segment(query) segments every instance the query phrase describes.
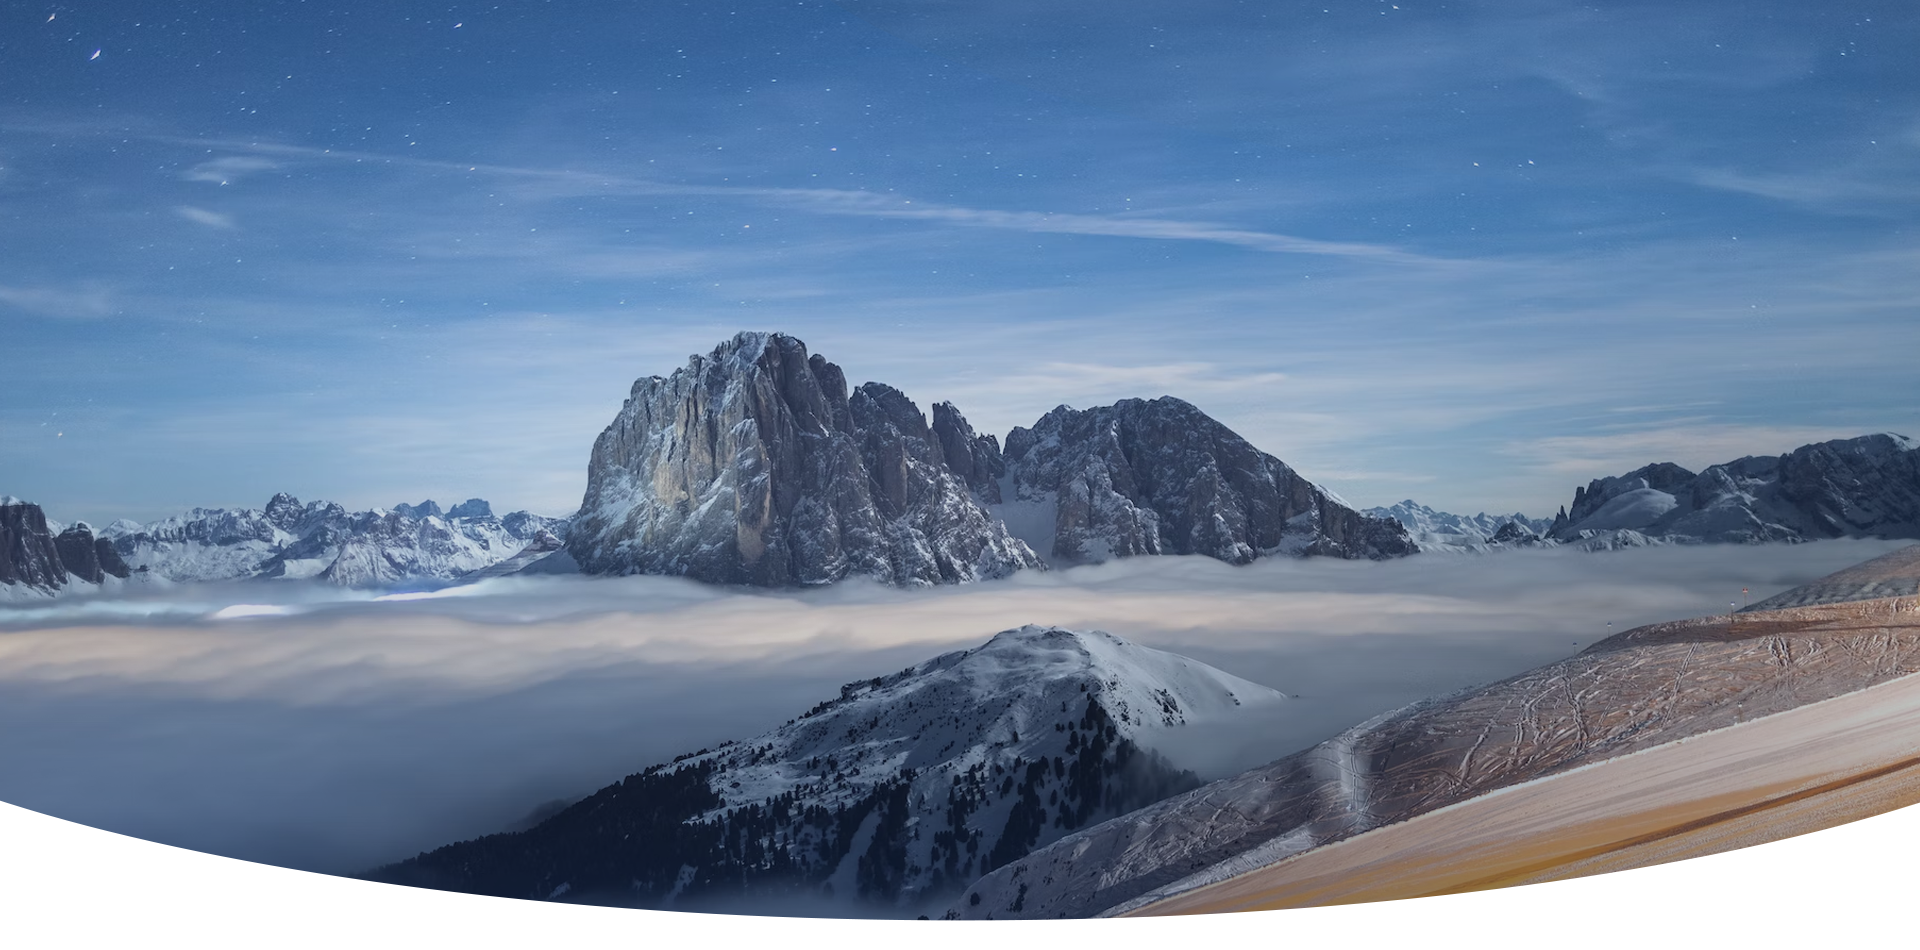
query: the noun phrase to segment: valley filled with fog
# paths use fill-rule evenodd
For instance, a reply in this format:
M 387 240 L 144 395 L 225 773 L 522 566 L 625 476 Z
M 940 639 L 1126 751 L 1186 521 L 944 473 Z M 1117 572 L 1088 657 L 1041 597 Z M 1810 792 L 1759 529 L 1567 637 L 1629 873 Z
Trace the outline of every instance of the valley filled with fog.
M 1746 586 L 1755 601 L 1909 542 L 1828 541 L 1794 545 L 1671 546 L 1593 553 L 1562 548 L 1368 562 L 1271 558 L 1237 568 L 1203 556 L 1138 558 L 960 586 L 906 591 L 861 581 L 801 592 L 719 588 L 677 578 L 508 577 L 433 591 L 367 592 L 285 581 L 192 585 L 0 607 L 0 799 L 59 817 L 188 848 L 317 871 L 349 874 L 455 840 L 502 830 L 656 762 L 778 726 L 853 680 L 879 676 L 1027 622 L 1104 631 L 1193 658 L 1293 696 L 1257 726 L 1227 731 L 1189 724 L 1161 750 L 1209 779 L 1270 760 L 1403 703 L 1517 674 L 1638 624 L 1725 611 Z

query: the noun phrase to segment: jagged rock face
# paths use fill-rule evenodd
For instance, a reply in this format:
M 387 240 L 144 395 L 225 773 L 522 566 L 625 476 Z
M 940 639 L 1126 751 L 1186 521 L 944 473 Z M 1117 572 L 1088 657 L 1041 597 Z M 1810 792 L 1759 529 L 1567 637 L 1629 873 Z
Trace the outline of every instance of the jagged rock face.
M 1862 605 L 1838 600 L 1909 595 L 1920 575 L 1920 546 L 1870 561 L 1764 602 L 1815 605 L 1706 617 L 1639 627 L 1601 641 L 1577 655 L 1504 680 L 1383 714 L 1319 745 L 1082 831 L 987 875 L 951 906 L 950 917 L 1084 917 L 1117 913 L 1278 862 L 1290 856 L 1493 791 L 1909 676 L 1920 662 L 1920 625 L 1882 601 Z
M 1551 527 L 1553 539 L 1611 546 L 1669 542 L 1692 543 L 1713 542 L 1758 543 L 1843 537 L 1920 538 L 1920 446 L 1900 435 L 1880 434 L 1803 446 L 1784 456 L 1749 457 L 1713 466 L 1697 474 L 1670 463 L 1657 463 L 1620 476 L 1598 479 L 1577 490 L 1573 503 Z
M 1050 558 L 1067 563 L 1095 562 L 1114 557 L 1156 554 L 1201 554 L 1238 564 L 1272 553 L 1379 559 L 1414 553 L 1416 549 L 1400 523 L 1355 512 L 1275 458 L 1264 453 L 1192 405 L 1170 396 L 1151 400 L 1128 399 L 1109 407 L 1080 411 L 1062 406 L 1042 417 L 1032 429 L 1018 428 L 1008 435 L 1005 452 L 1007 516 L 1013 521 L 1044 522 L 1051 508 Z
M 470 498 L 448 510 L 444 516 L 449 519 L 484 519 L 495 517 L 487 500 L 476 498 Z M 515 514 L 525 515 L 524 511 Z
M 131 569 L 112 547 L 112 543 L 104 538 L 96 538 L 87 522 L 77 522 L 59 534 L 54 541 L 65 569 L 73 576 L 93 584 L 101 584 L 108 575 L 124 579 L 131 576 Z
M 1281 694 L 1180 656 L 1138 646 L 1108 634 L 1029 626 L 1001 633 L 980 648 L 944 655 L 890 675 L 846 685 L 840 694 L 764 735 L 693 754 L 617 782 L 525 832 L 491 836 L 442 848 L 372 874 L 381 880 L 512 897 L 585 899 L 679 907 L 702 898 L 830 893 L 900 907 L 950 895 L 982 873 L 1091 823 L 1196 786 L 1195 777 L 1172 768 L 1150 750 L 1150 735 L 1173 742 L 1188 724 L 1217 723 L 1285 702 Z
M 585 499 L 568 537 L 568 550 L 584 572 L 600 574 L 676 574 L 711 582 L 763 586 L 814 585 L 863 574 L 906 586 L 997 577 L 1040 562 L 975 502 L 962 480 L 947 469 L 938 443 L 914 404 L 891 388 L 870 384 L 851 396 L 839 368 L 782 334 L 742 334 L 670 375 L 638 380 L 619 414 L 594 444 Z
M 0 584 L 25 586 L 45 590 L 53 590 L 67 584 L 67 571 L 62 561 L 56 540 L 40 507 L 9 496 L 0 500 Z
M 978 435 L 950 401 L 934 404 L 932 411 L 932 430 L 948 469 L 972 491 L 977 499 L 989 504 L 999 504 L 1002 500 L 998 481 L 1005 473 L 1005 463 L 997 440 L 991 435 Z
M 395 506 L 392 510 L 404 516 L 419 519 L 430 517 L 441 518 L 446 517 L 447 513 L 434 501 L 428 499 L 416 505 L 402 503 Z
M 121 564 L 145 569 L 172 581 L 203 581 L 245 578 L 316 578 L 348 586 L 379 585 L 419 579 L 452 580 L 509 559 L 542 532 L 565 533 L 566 521 L 519 512 L 495 519 L 486 503 L 474 498 L 454 509 L 486 514 L 469 517 L 433 514 L 442 510 L 431 500 L 386 511 L 350 512 L 335 502 L 318 501 L 304 505 L 295 497 L 280 492 L 262 509 L 195 509 L 186 514 L 145 525 L 117 522 L 104 532 Z

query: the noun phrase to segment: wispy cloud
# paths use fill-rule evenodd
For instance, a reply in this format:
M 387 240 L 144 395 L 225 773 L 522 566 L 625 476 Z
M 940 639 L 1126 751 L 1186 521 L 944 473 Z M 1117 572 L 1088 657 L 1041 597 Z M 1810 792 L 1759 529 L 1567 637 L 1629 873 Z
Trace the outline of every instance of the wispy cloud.
M 196 164 L 182 174 L 182 178 L 189 181 L 205 182 L 223 185 L 247 175 L 281 167 L 281 163 L 253 155 L 238 155 L 214 159 Z
M 1690 174 L 1691 181 L 1701 186 L 1781 201 L 1821 211 L 1884 217 L 1900 216 L 1902 212 L 1889 204 L 1905 204 L 1920 200 L 1920 179 L 1908 179 L 1882 174 L 1857 174 L 1845 171 L 1822 173 L 1750 173 L 1724 168 L 1696 170 Z
M 1881 430 L 1868 426 L 1754 425 L 1720 424 L 1702 421 L 1625 432 L 1553 437 L 1509 443 L 1502 451 L 1506 454 L 1531 460 L 1534 468 L 1541 472 L 1587 478 L 1617 475 L 1654 462 L 1672 462 L 1694 470 L 1750 455 L 1778 455 L 1810 443 L 1858 436 Z
M 182 205 L 174 209 L 179 216 L 205 226 L 225 230 L 231 230 L 237 227 L 235 220 L 231 215 L 221 213 L 198 207 Z
M 109 316 L 115 307 L 107 290 L 95 287 L 75 290 L 71 289 L 42 287 L 24 287 L 0 285 L 0 305 L 45 316 L 73 319 L 95 319 Z
M 1261 252 L 1334 257 L 1403 265 L 1456 263 L 1381 244 L 1327 241 L 1215 222 L 1128 216 L 994 209 L 922 202 L 892 194 L 850 189 L 791 188 L 679 183 L 580 171 L 421 159 L 380 153 L 272 144 L 168 138 L 170 142 L 249 150 L 262 155 L 282 155 L 349 164 L 377 163 L 386 167 L 406 167 L 504 177 L 527 183 L 522 197 L 549 198 L 620 195 L 735 198 L 826 214 L 935 222 L 974 228 L 1171 241 L 1195 241 L 1233 246 Z M 243 160 L 234 157 L 204 164 L 209 176 Z M 270 160 L 258 159 L 266 167 L 275 167 Z

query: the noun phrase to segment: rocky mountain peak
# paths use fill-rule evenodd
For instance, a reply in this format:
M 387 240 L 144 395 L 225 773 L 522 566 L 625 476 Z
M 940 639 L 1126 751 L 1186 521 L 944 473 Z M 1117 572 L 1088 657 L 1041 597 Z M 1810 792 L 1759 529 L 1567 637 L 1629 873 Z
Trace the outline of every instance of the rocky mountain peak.
M 447 511 L 446 516 L 453 519 L 470 519 L 493 518 L 494 514 L 488 501 L 478 498 L 470 498 Z
M 871 382 L 850 395 L 843 372 L 793 337 L 777 333 L 742 333 L 670 375 L 639 378 L 620 412 L 595 443 L 580 515 L 568 537 L 568 551 L 585 572 L 678 574 L 713 582 L 772 586 L 821 584 L 860 574 L 908 586 L 980 579 L 1040 565 L 1037 558 L 984 511 L 944 465 L 941 449 L 916 405 L 894 388 Z
M 1398 522 L 1360 514 L 1186 401 L 1167 396 L 1151 400 L 1131 399 L 1082 412 L 1063 405 L 1044 415 L 1031 429 L 1015 428 L 1006 440 L 1007 506 L 1041 518 L 1051 557 L 1068 564 L 1144 554 L 1203 554 L 1237 564 L 1276 553 L 1377 559 L 1414 553 L 1415 547 Z

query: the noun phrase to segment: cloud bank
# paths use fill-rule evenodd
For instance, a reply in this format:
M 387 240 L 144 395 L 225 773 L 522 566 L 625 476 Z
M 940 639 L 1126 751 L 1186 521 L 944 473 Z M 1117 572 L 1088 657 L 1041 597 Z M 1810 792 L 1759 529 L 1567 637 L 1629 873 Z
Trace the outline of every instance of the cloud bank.
M 512 580 L 390 598 L 278 583 L 176 588 L 140 598 L 0 609 L 0 721 L 29 725 L 0 732 L 0 799 L 64 818 L 184 847 L 316 871 L 353 872 L 454 840 L 508 828 L 544 804 L 574 799 L 650 763 L 773 727 L 853 680 L 886 673 L 1029 621 L 1107 630 L 1149 646 L 1176 651 L 1296 696 L 1258 729 L 1234 734 L 1186 732 L 1167 750 L 1185 765 L 1216 775 L 1278 757 L 1391 707 L 1518 673 L 1637 624 L 1722 610 L 1746 585 L 1757 599 L 1901 545 L 1894 542 L 1825 542 L 1798 546 L 1670 548 L 1595 554 L 1555 550 L 1476 557 L 1425 556 L 1385 564 L 1278 560 L 1238 568 L 1201 558 L 1139 559 L 946 590 L 906 592 L 857 583 L 803 593 L 733 592 L 665 578 Z

